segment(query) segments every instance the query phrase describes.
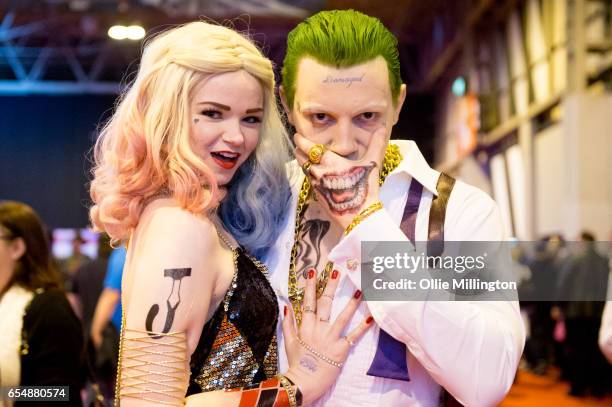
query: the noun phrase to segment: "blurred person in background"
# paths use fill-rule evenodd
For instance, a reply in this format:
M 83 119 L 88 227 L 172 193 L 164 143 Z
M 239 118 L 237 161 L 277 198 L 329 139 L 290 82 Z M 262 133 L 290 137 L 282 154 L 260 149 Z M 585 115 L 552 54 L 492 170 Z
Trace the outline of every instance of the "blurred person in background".
M 83 342 L 80 323 L 66 298 L 58 271 L 52 266 L 49 243 L 43 224 L 33 209 L 22 203 L 10 201 L 0 202 L 0 386 L 69 386 L 69 401 L 61 405 L 82 406 L 80 395 L 84 375 L 83 352 Z
M 99 235 L 98 244 L 97 257 L 93 260 L 87 262 L 78 269 L 74 277 L 72 287 L 72 292 L 75 296 L 76 300 L 76 313 L 81 318 L 84 335 L 86 338 L 90 335 L 91 326 L 99 297 L 103 289 L 103 284 L 107 271 L 110 256 L 112 249 L 108 235 L 103 233 Z
M 91 260 L 89 257 L 82 253 L 81 248 L 85 241 L 77 230 L 76 235 L 72 242 L 72 252 L 69 257 L 60 261 L 59 264 L 61 274 L 64 281 L 65 288 L 67 292 L 72 292 L 71 287 L 73 283 L 73 279 L 79 268 Z
M 72 294 L 74 299 L 73 304 L 76 308 L 76 313 L 80 316 L 83 329 L 83 335 L 87 348 L 87 355 L 92 384 L 96 385 L 106 399 L 112 399 L 116 366 L 118 342 L 118 331 L 121 327 L 114 327 L 105 337 L 103 329 L 99 337 L 108 339 L 104 345 L 101 338 L 98 347 L 94 346 L 90 335 L 92 323 L 98 300 L 102 292 L 109 262 L 109 257 L 112 251 L 110 244 L 110 239 L 107 234 L 103 233 L 98 236 L 98 244 L 97 257 L 93 260 L 87 262 L 78 269 L 72 281 Z M 89 398 L 96 394 L 90 393 Z
M 93 345 L 95 357 L 93 365 L 96 373 L 100 379 L 99 383 L 105 397 L 112 397 L 114 378 L 116 374 L 119 345 L 119 333 L 121 329 L 121 284 L 126 255 L 126 250 L 123 245 L 112 250 L 108 260 L 103 283 L 103 289 L 96 304 L 90 331 L 90 338 Z
M 553 305 L 551 301 L 534 301 L 529 303 L 523 303 L 528 313 L 530 325 L 530 335 L 525 348 L 525 357 L 532 372 L 538 375 L 545 375 L 549 366 L 553 361 L 554 349 L 555 345 L 553 335 L 556 322 L 551 316 Z M 534 293 L 542 293 L 551 292 L 551 288 L 560 276 L 561 265 L 559 254 L 564 242 L 560 235 L 551 235 L 543 238 L 537 243 L 533 258 L 527 261 L 531 274 L 529 284 Z
M 567 369 L 570 386 L 570 395 L 581 397 L 586 395 L 590 392 L 593 396 L 604 397 L 610 384 L 610 367 L 601 352 L 598 345 L 598 338 L 608 285 L 609 267 L 609 259 L 598 252 L 595 243 L 595 237 L 592 233 L 584 231 L 580 236 L 581 246 L 579 251 L 568 258 L 560 290 L 561 298 L 574 300 L 560 303 L 561 312 L 565 321 L 566 333 Z M 594 301 L 594 297 L 603 300 Z

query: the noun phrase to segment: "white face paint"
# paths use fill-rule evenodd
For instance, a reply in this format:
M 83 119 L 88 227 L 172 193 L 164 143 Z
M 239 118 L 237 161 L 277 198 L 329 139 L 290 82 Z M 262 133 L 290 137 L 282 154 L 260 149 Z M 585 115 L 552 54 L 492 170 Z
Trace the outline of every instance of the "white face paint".
M 298 67 L 294 104 L 289 116 L 298 133 L 316 143 L 323 144 L 331 151 L 350 160 L 359 160 L 364 156 L 376 130 L 382 127 L 388 127 L 387 140 L 390 136 L 391 126 L 385 126 L 396 122 L 403 100 L 403 93 L 397 104 L 393 103 L 386 62 L 381 56 L 365 63 L 345 68 L 334 68 L 307 57 L 300 61 Z M 328 173 L 321 178 L 321 183 L 317 188 L 327 201 L 332 211 L 339 214 L 354 212 L 360 208 L 367 196 L 368 176 L 376 163 L 368 163 Z
M 195 152 L 200 156 L 215 175 L 218 185 L 223 186 L 230 182 L 236 171 L 246 160 L 257 146 L 264 113 L 263 106 L 264 99 L 262 87 L 259 81 L 244 70 L 240 70 L 211 76 L 205 79 L 196 88 L 190 105 L 190 109 L 193 119 L 191 125 L 191 136 Z

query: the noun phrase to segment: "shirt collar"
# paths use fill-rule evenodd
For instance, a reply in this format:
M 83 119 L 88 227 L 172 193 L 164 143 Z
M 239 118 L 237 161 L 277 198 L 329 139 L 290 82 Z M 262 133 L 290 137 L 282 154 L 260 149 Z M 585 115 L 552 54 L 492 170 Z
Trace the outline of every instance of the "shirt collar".
M 440 173 L 429 166 L 415 142 L 411 140 L 391 140 L 390 143 L 398 146 L 403 157 L 398 167 L 391 172 L 388 177 L 395 176 L 399 174 L 405 174 L 415 179 L 431 192 L 437 196 L 437 183 Z

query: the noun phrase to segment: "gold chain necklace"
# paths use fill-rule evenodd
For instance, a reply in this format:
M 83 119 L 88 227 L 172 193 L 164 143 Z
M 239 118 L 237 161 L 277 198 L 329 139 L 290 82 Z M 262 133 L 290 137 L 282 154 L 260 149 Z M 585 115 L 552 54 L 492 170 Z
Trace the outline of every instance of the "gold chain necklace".
M 302 311 L 302 305 L 304 293 L 303 289 L 298 288 L 298 284 L 296 271 L 297 255 L 299 243 L 299 236 L 301 229 L 303 216 L 308 206 L 308 200 L 311 193 L 311 185 L 308 177 L 305 177 L 299 192 L 294 229 L 294 241 L 290 255 L 290 263 L 288 281 L 288 293 L 298 325 L 301 323 Z M 398 146 L 394 144 L 389 144 L 386 149 L 383 164 L 379 176 L 379 185 L 382 186 L 387 175 L 397 167 L 403 158 Z M 328 262 L 318 279 L 317 284 L 317 299 L 321 296 L 325 288 L 334 265 L 332 262 Z

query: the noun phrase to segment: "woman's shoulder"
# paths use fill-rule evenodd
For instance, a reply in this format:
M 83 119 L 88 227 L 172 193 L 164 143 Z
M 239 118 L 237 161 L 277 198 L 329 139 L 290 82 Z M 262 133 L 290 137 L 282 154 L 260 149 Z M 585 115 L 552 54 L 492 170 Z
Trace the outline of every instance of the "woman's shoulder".
M 178 202 L 171 198 L 160 198 L 149 203 L 144 209 L 135 231 L 135 235 L 144 235 L 165 240 L 180 241 L 187 239 L 195 239 L 195 242 L 206 242 L 213 238 L 216 240 L 216 230 L 212 221 L 204 214 L 197 214 L 182 208 Z
M 48 288 L 44 289 L 40 288 L 35 291 L 32 299 L 25 311 L 24 322 L 24 326 L 40 323 L 47 325 L 53 325 L 57 323 L 64 324 L 72 320 L 76 320 L 76 316 L 73 311 L 64 291 L 57 288 Z

